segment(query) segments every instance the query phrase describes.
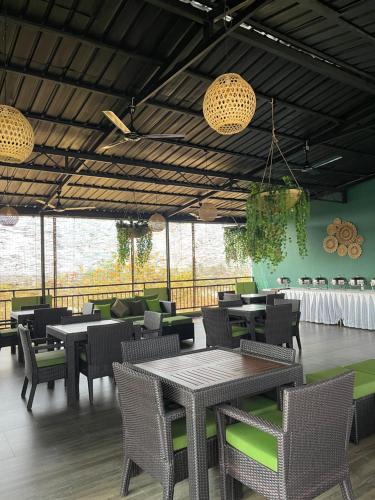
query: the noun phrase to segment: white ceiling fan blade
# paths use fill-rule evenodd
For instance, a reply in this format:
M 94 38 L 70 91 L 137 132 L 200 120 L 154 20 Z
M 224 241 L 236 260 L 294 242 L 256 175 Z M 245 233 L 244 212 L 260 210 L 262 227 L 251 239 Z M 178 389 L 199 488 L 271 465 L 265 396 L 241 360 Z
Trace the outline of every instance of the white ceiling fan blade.
M 328 164 L 335 162 L 343 158 L 343 156 L 335 156 L 337 157 L 330 158 L 317 163 L 302 169 L 302 172 L 307 172 L 307 171 L 316 169 Z
M 128 134 L 132 132 L 128 129 L 128 128 L 120 119 L 114 112 L 108 110 L 106 111 L 102 111 L 105 116 L 120 130 L 125 134 Z
M 62 210 L 67 211 L 78 211 L 87 210 L 96 209 L 96 207 L 94 206 L 88 206 L 86 207 L 67 207 Z
M 47 203 L 46 201 L 39 199 L 37 199 L 34 201 L 45 206 L 47 206 L 51 208 L 52 209 L 53 209 L 56 207 L 50 203 Z
M 124 138 L 124 139 L 118 142 L 110 144 L 111 145 L 104 146 L 100 148 L 101 151 L 105 151 L 114 147 L 126 143 L 124 142 L 128 142 L 128 139 Z
M 148 134 L 142 135 L 141 133 L 141 137 L 143 138 L 150 139 L 177 139 L 175 140 L 181 139 L 185 139 L 186 137 L 185 135 L 177 134 Z

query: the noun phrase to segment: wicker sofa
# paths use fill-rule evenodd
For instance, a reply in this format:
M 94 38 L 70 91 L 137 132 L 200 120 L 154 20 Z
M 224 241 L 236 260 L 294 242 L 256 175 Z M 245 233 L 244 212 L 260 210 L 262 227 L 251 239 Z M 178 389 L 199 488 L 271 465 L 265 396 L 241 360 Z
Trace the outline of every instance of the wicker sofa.
M 115 319 L 127 320 L 131 319 L 135 325 L 143 325 L 144 314 L 132 314 L 132 305 L 135 302 L 143 301 L 145 310 L 152 310 L 148 307 L 151 305 L 157 309 L 155 312 L 161 312 L 163 315 L 163 335 L 178 334 L 181 341 L 191 339 L 194 341 L 194 326 L 192 318 L 184 315 L 176 314 L 176 304 L 170 300 L 170 295 L 169 288 L 157 288 L 145 289 L 143 295 L 138 295 L 131 297 L 117 299 L 130 307 L 130 313 L 122 316 L 116 315 L 111 309 L 118 297 L 109 297 L 104 299 L 92 300 L 94 304 L 94 310 L 100 310 L 102 319 L 117 318 Z M 160 305 L 155 304 L 155 300 Z M 109 311 L 108 304 L 110 305 Z
M 375 359 L 370 359 L 349 365 L 336 367 L 306 375 L 306 383 L 312 383 L 327 379 L 354 370 L 355 376 L 353 398 L 353 405 L 354 409 L 353 422 L 350 437 L 351 442 L 358 444 L 361 439 L 375 433 Z

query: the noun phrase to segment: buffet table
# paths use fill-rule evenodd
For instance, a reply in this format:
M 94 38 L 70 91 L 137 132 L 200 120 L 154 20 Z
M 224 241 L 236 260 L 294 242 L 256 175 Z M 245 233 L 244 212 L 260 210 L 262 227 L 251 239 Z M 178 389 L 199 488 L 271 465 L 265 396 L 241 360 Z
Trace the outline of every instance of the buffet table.
M 301 321 L 306 321 L 327 324 L 336 324 L 341 320 L 344 326 L 364 329 L 375 330 L 375 291 L 367 290 L 333 289 L 313 289 L 292 288 L 283 290 L 286 299 L 297 299 L 301 300 Z

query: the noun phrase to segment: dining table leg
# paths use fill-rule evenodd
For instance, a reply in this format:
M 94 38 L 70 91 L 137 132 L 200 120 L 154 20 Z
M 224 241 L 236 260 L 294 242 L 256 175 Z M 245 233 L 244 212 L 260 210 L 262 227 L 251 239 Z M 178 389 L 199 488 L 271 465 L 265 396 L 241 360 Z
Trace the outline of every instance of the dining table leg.
M 67 400 L 68 406 L 76 406 L 78 398 L 78 393 L 76 357 L 75 341 L 67 336 L 65 342 L 65 346 L 67 369 L 67 385 L 66 389 L 67 391 Z
M 209 489 L 207 459 L 206 428 L 206 407 L 196 404 L 194 398 L 186 408 L 187 441 L 188 455 L 189 486 L 190 500 L 209 500 Z

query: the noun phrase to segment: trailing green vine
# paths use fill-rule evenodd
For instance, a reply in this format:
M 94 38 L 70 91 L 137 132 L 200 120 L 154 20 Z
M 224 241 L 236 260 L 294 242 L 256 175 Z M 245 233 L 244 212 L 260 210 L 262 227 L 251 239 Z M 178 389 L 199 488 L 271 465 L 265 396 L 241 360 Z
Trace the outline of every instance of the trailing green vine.
M 224 227 L 224 247 L 226 262 L 229 264 L 231 261 L 237 263 L 244 263 L 249 257 L 249 252 L 247 247 L 246 234 L 246 226 L 237 226 L 235 227 Z
M 117 237 L 117 243 L 118 261 L 121 265 L 125 265 L 128 260 L 129 260 L 131 252 L 131 230 L 130 226 L 122 221 L 116 221 Z
M 149 259 L 152 249 L 152 230 L 147 230 L 149 231 L 141 236 L 136 240 L 137 248 L 136 258 L 136 262 L 139 267 L 143 267 Z
M 292 196 L 289 179 L 284 177 L 285 186 L 268 185 L 252 183 L 246 207 L 247 216 L 246 233 L 246 241 L 248 252 L 255 263 L 265 261 L 270 267 L 276 267 L 285 257 L 287 238 L 288 221 L 294 216 L 297 244 L 301 256 L 307 256 L 307 246 L 306 225 L 309 214 L 309 199 L 306 191 L 300 190 L 299 197 L 294 206 L 291 202 Z

